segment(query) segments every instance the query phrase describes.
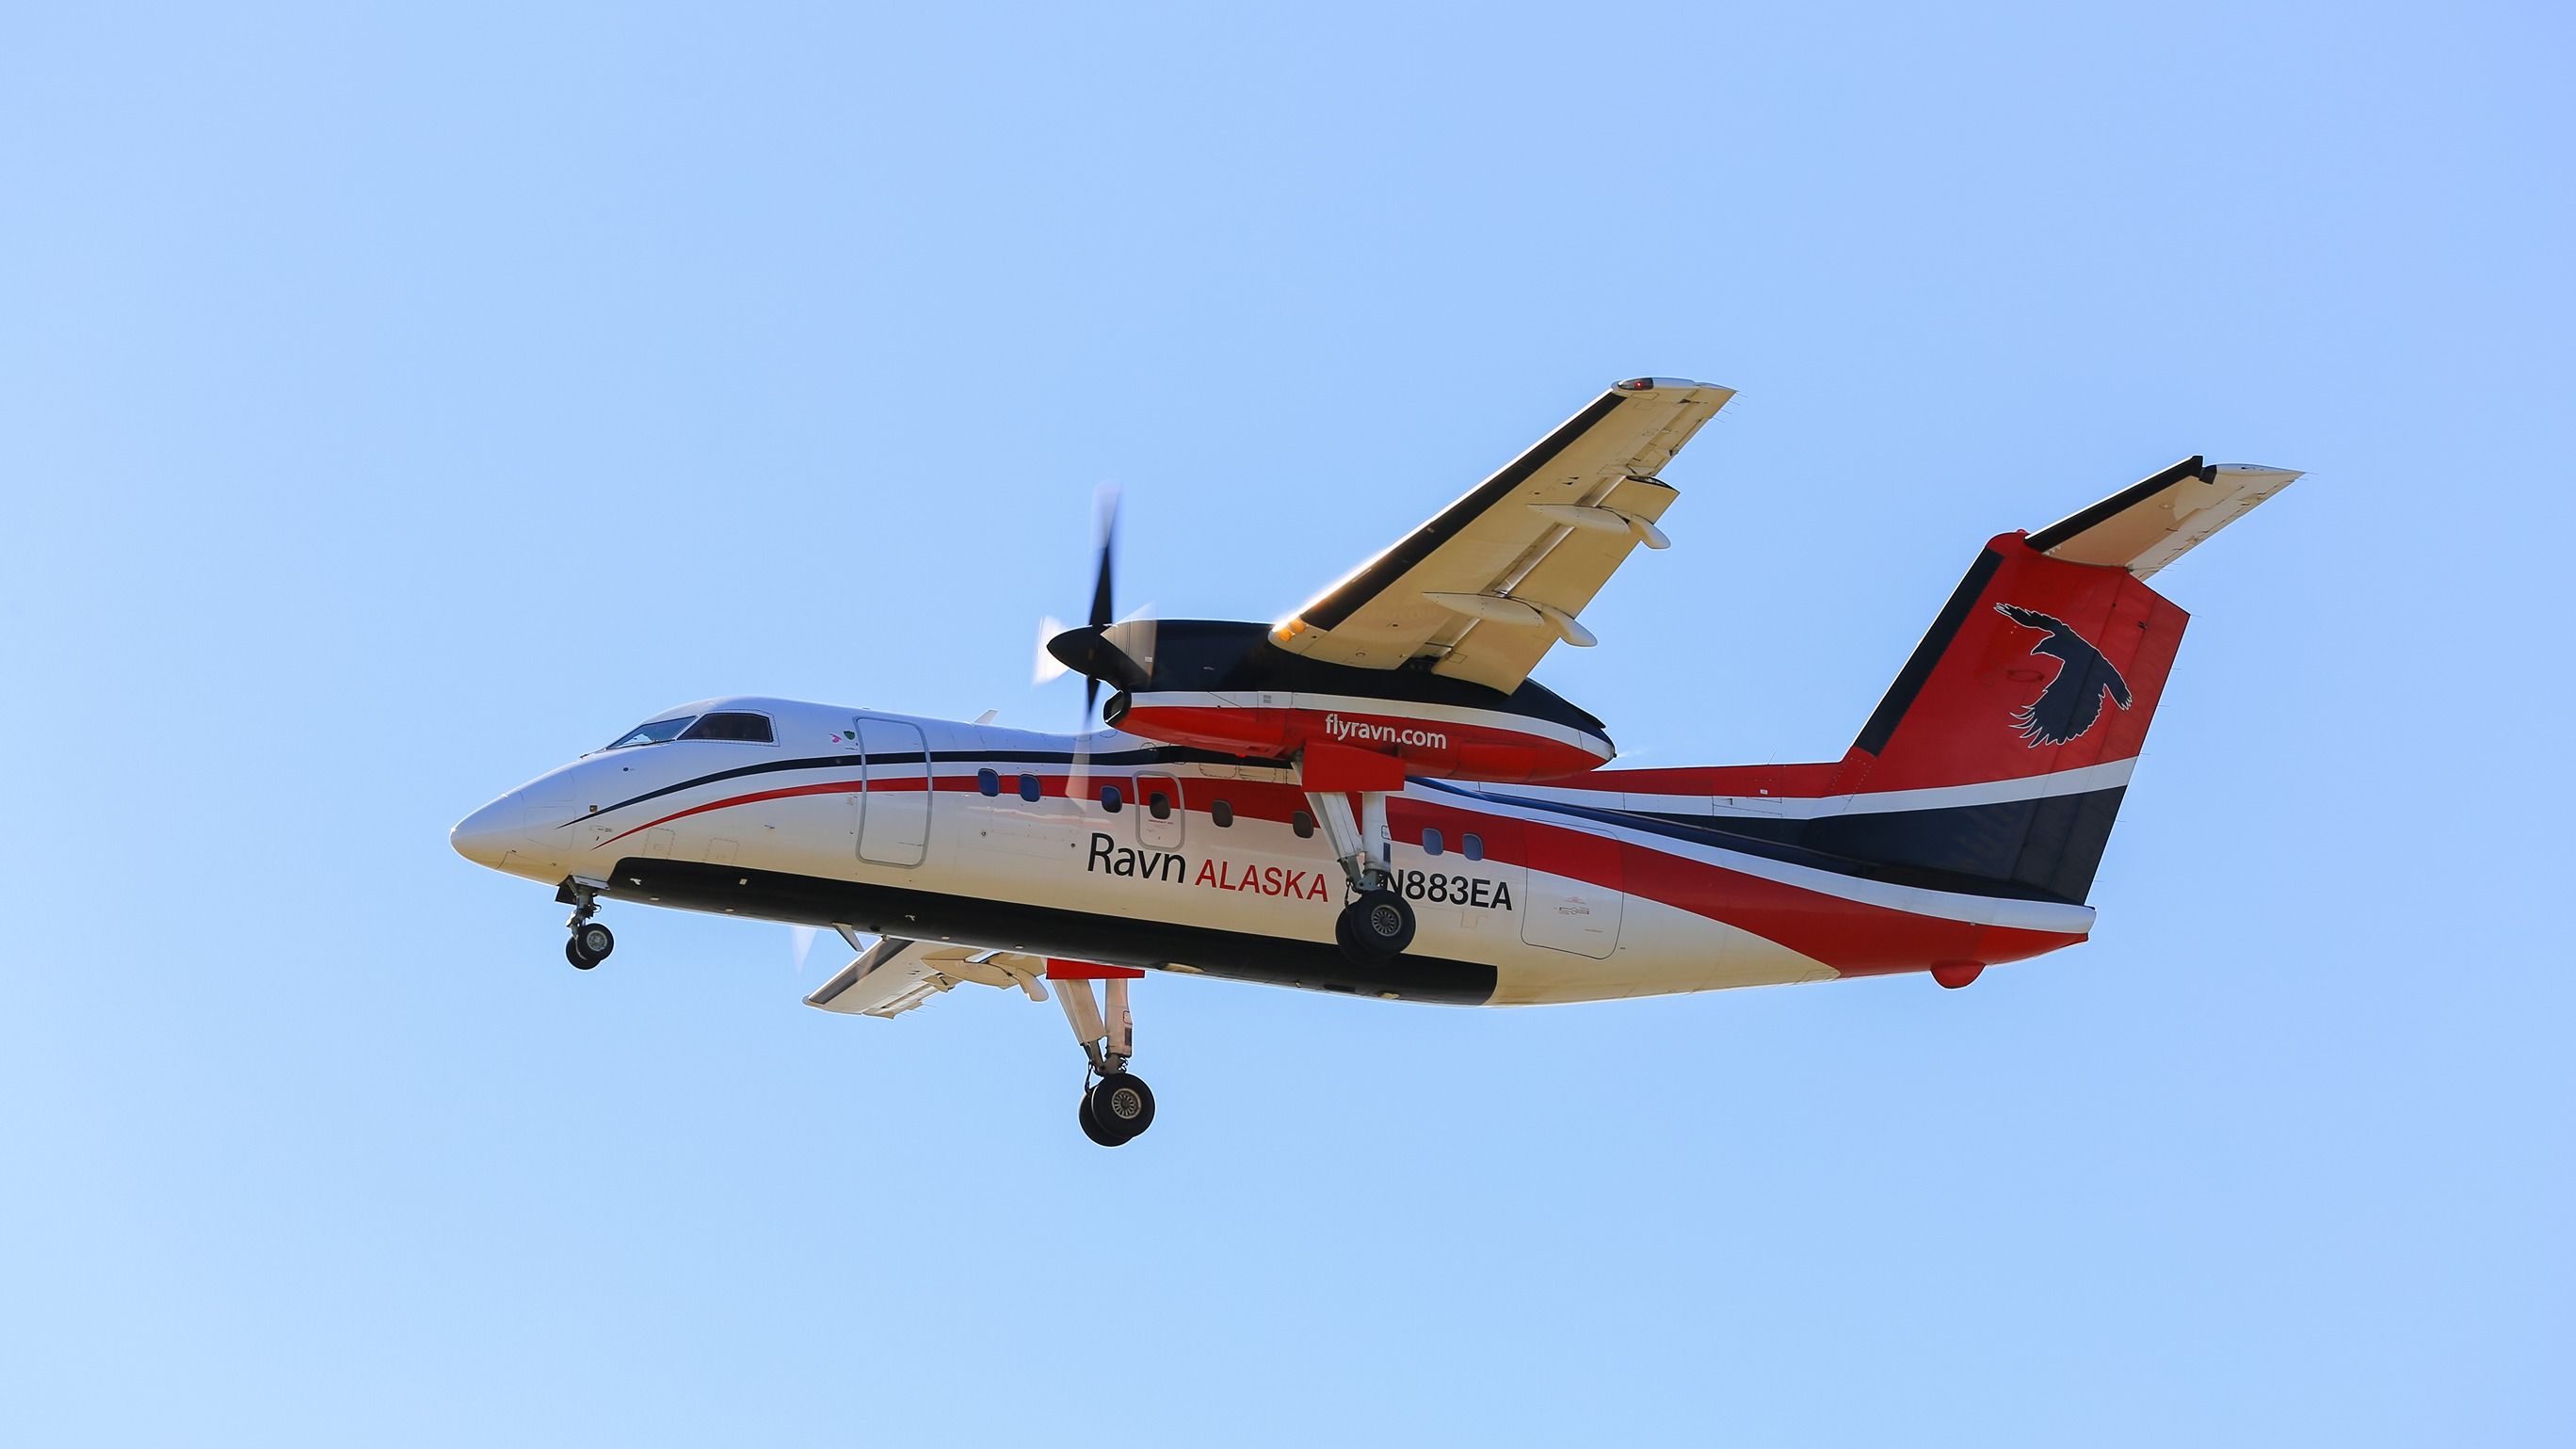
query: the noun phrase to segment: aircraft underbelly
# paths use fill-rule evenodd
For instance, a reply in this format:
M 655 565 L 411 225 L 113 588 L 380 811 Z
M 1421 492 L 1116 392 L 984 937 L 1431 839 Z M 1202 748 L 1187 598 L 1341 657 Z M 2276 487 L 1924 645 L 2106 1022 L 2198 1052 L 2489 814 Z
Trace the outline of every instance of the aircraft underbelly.
M 1493 1005 L 1527 1005 L 1627 998 L 1832 979 L 1836 973 L 1822 963 L 1745 930 L 1644 897 L 1630 895 L 1622 902 L 1618 946 L 1604 958 L 1525 946 L 1500 963 Z

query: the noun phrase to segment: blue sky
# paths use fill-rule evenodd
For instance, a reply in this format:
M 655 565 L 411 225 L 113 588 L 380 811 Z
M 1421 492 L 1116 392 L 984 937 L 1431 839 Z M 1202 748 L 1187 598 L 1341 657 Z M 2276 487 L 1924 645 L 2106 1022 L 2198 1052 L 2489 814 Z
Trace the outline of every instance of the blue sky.
M 1190 9 L 22 8 L 0 47 L 0 592 L 11 693 L 0 1018 L 0 1400 L 21 1443 L 1014 1443 L 1111 1435 L 1126 1443 L 2564 1443 L 2571 1415 L 2565 788 L 2570 26 L 2552 7 L 1602 10 Z M 2095 941 L 1949 994 L 1918 978 L 1516 1013 L 1405 1008 L 1178 978 L 1139 991 L 1141 1063 L 1163 1102 L 1152 1137 L 1104 1154 L 1073 1128 L 1078 1064 L 1054 1009 L 964 990 L 894 1024 L 800 1007 L 837 955 L 794 962 L 785 928 L 616 909 L 617 959 L 574 974 L 547 894 L 454 857 L 445 829 L 475 804 L 675 701 L 740 690 L 1055 727 L 1077 694 L 1027 683 L 1035 618 L 1080 609 L 1092 488 L 1125 488 L 1128 597 L 1174 614 L 1268 618 L 1387 542 L 1616 379 L 1649 371 L 1742 389 L 1675 468 L 1674 548 L 1626 569 L 1540 677 L 1604 717 L 1642 765 L 1837 755 L 1983 537 L 2044 522 L 2191 452 L 2313 475 L 2157 582 L 2197 618 L 2098 885 Z

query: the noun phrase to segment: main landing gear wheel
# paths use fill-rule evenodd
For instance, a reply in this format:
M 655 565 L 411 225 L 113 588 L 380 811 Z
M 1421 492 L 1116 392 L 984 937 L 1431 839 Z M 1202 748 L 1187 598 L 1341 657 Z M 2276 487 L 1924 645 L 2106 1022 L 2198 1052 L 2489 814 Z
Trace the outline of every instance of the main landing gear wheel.
M 1142 1134 L 1152 1124 L 1156 1107 L 1151 1090 L 1139 1077 L 1118 1070 L 1092 1084 L 1084 1093 L 1079 1115 L 1085 1133 L 1096 1143 L 1106 1146 L 1119 1146 Z
M 598 964 L 598 959 L 586 956 L 582 953 L 577 939 L 570 939 L 565 944 L 565 954 L 569 962 L 574 968 L 585 971 L 594 968 Z
M 1380 887 L 1363 891 L 1343 909 L 1336 921 L 1336 937 L 1346 954 L 1362 965 L 1399 956 L 1413 941 L 1417 923 L 1408 902 L 1391 890 Z
M 1315 821 L 1326 834 L 1352 895 L 1335 922 L 1335 941 L 1347 961 L 1365 971 L 1403 953 L 1415 939 L 1416 921 L 1412 909 L 1393 888 L 1387 821 L 1387 790 L 1356 792 L 1357 812 L 1352 807 L 1353 796 L 1339 791 L 1309 789 L 1306 793 Z
M 588 922 L 576 928 L 570 942 L 579 955 L 587 958 L 592 965 L 604 960 L 614 951 L 614 935 L 606 925 L 595 922 Z
M 1058 999 L 1089 1062 L 1077 1118 L 1085 1135 L 1096 1145 L 1118 1147 L 1144 1133 L 1155 1117 L 1154 1095 L 1142 1080 L 1125 1070 L 1133 1055 L 1133 1027 L 1128 998 L 1129 977 L 1143 974 L 1140 969 L 1107 967 L 1058 972 L 1051 963 L 1050 976 L 1056 984 Z

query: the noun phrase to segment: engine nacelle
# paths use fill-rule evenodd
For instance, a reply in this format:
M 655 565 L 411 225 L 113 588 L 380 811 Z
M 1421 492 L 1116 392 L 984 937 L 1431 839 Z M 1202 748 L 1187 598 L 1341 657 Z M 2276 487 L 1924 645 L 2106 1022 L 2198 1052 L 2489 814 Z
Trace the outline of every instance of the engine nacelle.
M 1117 687 L 1103 717 L 1113 726 L 1147 738 L 1257 759 L 1366 753 L 1394 761 L 1403 774 L 1515 783 L 1571 776 L 1600 766 L 1617 753 L 1599 721 L 1538 684 L 1526 683 L 1510 694 L 1417 669 L 1371 670 L 1310 660 L 1277 648 L 1264 624 L 1183 619 L 1067 631 L 1048 645 L 1066 665 Z

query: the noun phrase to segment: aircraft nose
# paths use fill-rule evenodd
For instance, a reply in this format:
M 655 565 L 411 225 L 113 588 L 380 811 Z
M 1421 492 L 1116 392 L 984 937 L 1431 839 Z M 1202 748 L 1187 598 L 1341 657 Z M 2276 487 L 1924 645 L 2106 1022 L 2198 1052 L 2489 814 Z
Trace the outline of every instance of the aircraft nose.
M 469 815 L 451 829 L 451 844 L 459 854 L 476 863 L 497 869 L 503 868 L 504 858 L 514 850 L 525 850 L 527 844 L 525 826 L 528 810 L 523 791 L 512 791 Z

